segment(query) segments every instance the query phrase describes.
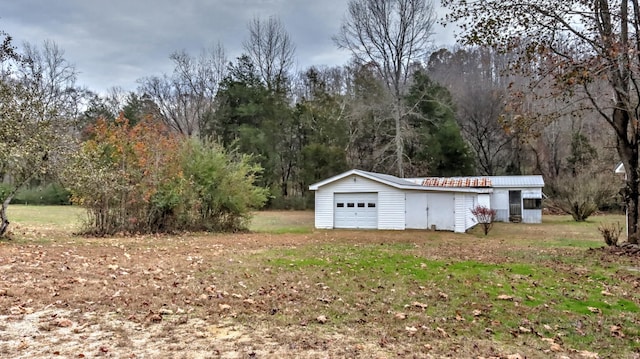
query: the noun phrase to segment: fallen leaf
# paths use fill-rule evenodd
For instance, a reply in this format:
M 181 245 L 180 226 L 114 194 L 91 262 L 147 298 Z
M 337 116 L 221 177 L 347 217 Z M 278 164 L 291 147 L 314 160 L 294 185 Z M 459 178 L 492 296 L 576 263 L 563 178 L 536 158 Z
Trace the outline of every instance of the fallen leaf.
M 439 327 L 437 327 L 436 330 L 443 338 L 448 338 L 449 336 L 449 334 L 443 329 Z
M 610 332 L 612 336 L 621 338 L 625 337 L 624 333 L 622 332 L 622 328 L 619 326 L 615 325 L 611 325 L 610 328 Z
M 317 317 L 316 320 L 318 323 L 323 324 L 327 322 L 328 320 L 327 316 L 321 315 Z
M 588 359 L 599 359 L 599 354 L 594 352 L 590 352 L 585 350 L 579 352 L 580 357 Z
M 550 347 L 550 350 L 556 352 L 561 352 L 563 351 L 562 347 L 558 344 L 556 343 L 552 343 Z
M 595 314 L 601 313 L 601 310 L 599 308 L 593 307 L 588 307 L 588 310 L 592 313 L 597 313 Z
M 502 294 L 497 296 L 497 299 L 502 300 L 506 300 L 510 301 L 513 300 L 513 296 L 508 295 L 504 294 Z
M 406 325 L 405 330 L 411 334 L 412 334 L 416 333 L 418 329 L 416 327 L 412 326 L 407 326 Z
M 61 327 L 70 327 L 74 324 L 73 323 L 71 320 L 62 318 L 56 321 L 56 326 Z
M 151 312 L 145 317 L 145 322 L 150 323 L 158 323 L 162 321 L 162 316 L 158 314 Z
M 522 355 L 518 354 L 511 354 L 506 356 L 507 359 L 524 359 L 524 357 Z
M 415 302 L 412 302 L 412 306 L 417 307 L 422 309 L 426 309 L 428 306 L 427 304 L 418 302 L 417 301 L 413 301 Z
M 223 311 L 231 309 L 231 306 L 227 304 L 219 304 L 220 311 L 221 310 Z
M 521 326 L 518 328 L 520 333 L 530 333 L 532 332 L 531 329 Z
M 442 299 L 446 299 L 444 300 L 448 299 L 448 295 L 447 294 L 443 292 L 439 292 L 439 297 Z
M 604 291 L 601 291 L 601 294 L 605 296 L 611 296 L 615 295 L 606 290 L 602 290 Z
M 407 315 L 404 313 L 396 313 L 395 316 L 396 319 L 400 319 L 403 320 L 407 318 Z
M 472 314 L 477 317 L 478 316 L 482 315 L 482 311 L 477 309 L 475 310 L 473 310 Z

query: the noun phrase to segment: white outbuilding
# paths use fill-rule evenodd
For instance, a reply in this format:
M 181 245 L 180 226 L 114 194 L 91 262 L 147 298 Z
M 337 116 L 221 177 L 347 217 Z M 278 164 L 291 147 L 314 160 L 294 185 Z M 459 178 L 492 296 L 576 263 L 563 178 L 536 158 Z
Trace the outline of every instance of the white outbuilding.
M 464 232 L 478 223 L 470 210 L 479 205 L 497 209 L 499 220 L 515 220 L 532 223 L 541 223 L 541 203 L 543 182 L 541 176 L 462 177 L 448 178 L 399 178 L 391 175 L 376 173 L 354 169 L 309 186 L 310 190 L 315 191 L 315 227 L 322 229 L 344 228 L 361 229 L 387 229 L 392 230 L 421 229 L 444 230 L 458 232 Z M 536 177 L 535 181 L 531 178 L 511 181 L 514 187 L 508 187 L 510 177 Z M 524 207 L 539 207 L 539 216 L 528 209 L 524 211 Z M 520 213 L 516 209 L 516 202 L 519 197 Z M 495 177 L 497 186 L 493 185 Z

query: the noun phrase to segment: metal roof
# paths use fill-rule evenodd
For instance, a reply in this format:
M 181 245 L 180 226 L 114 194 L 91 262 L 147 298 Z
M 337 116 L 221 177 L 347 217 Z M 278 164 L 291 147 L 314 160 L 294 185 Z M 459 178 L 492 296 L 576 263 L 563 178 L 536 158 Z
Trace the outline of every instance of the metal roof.
M 540 188 L 544 187 L 544 181 L 541 175 L 517 176 L 497 176 L 453 177 L 400 178 L 392 175 L 384 174 L 353 169 L 351 170 L 316 183 L 309 186 L 309 190 L 316 190 L 320 187 L 351 175 L 356 175 L 371 179 L 397 188 L 423 190 L 450 191 L 479 192 L 491 191 L 491 188 L 501 187 L 522 188 Z
M 357 170 L 357 173 L 364 174 L 365 174 L 383 181 L 391 183 L 402 186 L 413 186 L 417 185 L 417 184 L 413 182 L 406 179 L 400 178 L 392 175 L 376 173 L 367 171 Z
M 542 175 L 520 175 L 516 176 L 491 176 L 489 177 L 493 183 L 492 187 L 530 187 L 541 188 L 545 186 L 544 181 Z
M 421 183 L 422 186 L 433 187 L 491 187 L 492 183 L 491 179 L 486 177 L 430 177 L 428 178 L 424 178 Z

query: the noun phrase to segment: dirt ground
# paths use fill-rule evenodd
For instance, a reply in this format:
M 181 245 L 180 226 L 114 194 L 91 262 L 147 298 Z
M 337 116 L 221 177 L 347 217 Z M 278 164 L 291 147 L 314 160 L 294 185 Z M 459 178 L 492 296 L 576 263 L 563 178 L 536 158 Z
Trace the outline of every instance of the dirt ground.
M 122 358 L 332 358 L 445 357 L 427 354 L 413 354 L 393 345 L 382 346 L 376 341 L 368 342 L 348 334 L 348 330 L 335 331 L 329 326 L 309 326 L 304 323 L 291 327 L 261 319 L 288 295 L 276 275 L 269 273 L 269 268 L 257 268 L 255 263 L 245 262 L 251 253 L 280 248 L 284 250 L 312 243 L 328 243 L 346 241 L 350 243 L 410 242 L 416 233 L 408 232 L 398 233 L 345 231 L 317 232 L 303 234 L 254 234 L 168 236 L 98 239 L 63 237 L 52 242 L 39 242 L 38 238 L 47 235 L 35 233 L 31 239 L 11 242 L 0 242 L 0 358 L 90 358 L 99 357 Z M 481 244 L 469 247 L 454 237 L 437 242 L 431 253 L 433 257 L 491 260 L 499 261 L 493 247 Z
M 259 323 L 241 324 L 234 320 L 240 305 L 250 306 L 252 299 L 245 294 L 227 292 L 228 285 L 202 280 L 215 262 L 232 263 L 236 254 L 281 246 L 289 247 L 320 240 L 316 235 L 298 235 L 238 234 L 196 237 L 149 237 L 106 239 L 71 239 L 67 242 L 17 245 L 5 242 L 0 244 L 0 358 L 49 358 L 53 357 L 78 358 L 106 357 L 121 358 L 260 358 L 297 357 L 314 358 L 343 357 L 345 348 L 356 345 L 363 354 L 366 350 L 365 345 L 331 333 L 307 333 L 303 326 L 300 333 L 274 333 L 278 329 Z M 375 345 L 368 352 L 375 356 Z M 222 274 L 220 280 L 230 280 Z

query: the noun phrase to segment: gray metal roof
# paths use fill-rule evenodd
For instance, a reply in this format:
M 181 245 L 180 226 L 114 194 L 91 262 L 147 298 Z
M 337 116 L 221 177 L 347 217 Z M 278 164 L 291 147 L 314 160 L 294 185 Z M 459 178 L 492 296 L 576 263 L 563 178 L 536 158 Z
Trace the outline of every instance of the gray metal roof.
M 519 175 L 517 176 L 489 176 L 492 182 L 492 187 L 530 187 L 541 188 L 545 186 L 544 181 L 542 175 Z
M 419 184 L 417 184 L 411 181 L 391 175 L 371 172 L 359 170 L 356 170 L 358 173 L 365 174 L 383 181 L 388 182 L 402 186 L 419 186 Z

